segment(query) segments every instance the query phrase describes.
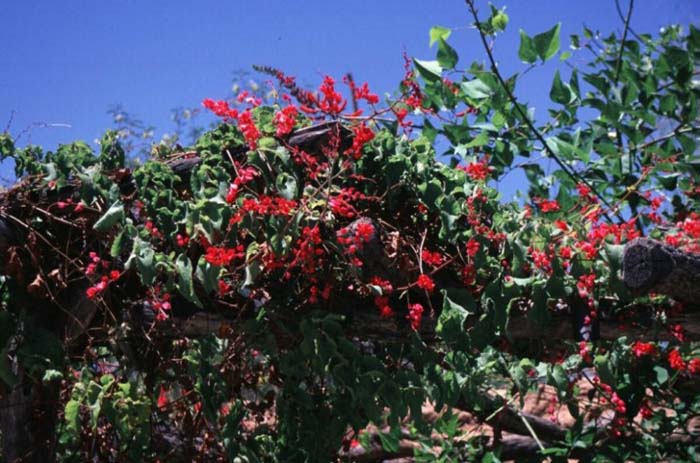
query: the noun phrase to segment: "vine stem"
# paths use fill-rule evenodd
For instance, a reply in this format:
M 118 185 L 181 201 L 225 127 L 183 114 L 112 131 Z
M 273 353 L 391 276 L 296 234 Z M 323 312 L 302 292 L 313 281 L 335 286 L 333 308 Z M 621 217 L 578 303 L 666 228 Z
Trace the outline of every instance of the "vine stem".
M 567 165 L 549 146 L 544 137 L 539 131 L 519 104 L 499 71 L 494 57 L 491 48 L 488 43 L 473 0 L 465 0 L 474 21 L 490 63 L 491 70 L 506 93 L 507 97 L 537 140 L 541 142 L 549 157 L 553 158 L 557 164 L 570 178 L 587 186 L 609 210 L 613 209 L 609 202 L 584 178 L 579 175 L 575 170 Z M 609 222 L 613 222 L 606 210 L 603 215 Z M 623 218 L 618 212 L 616 216 L 621 222 L 625 222 Z

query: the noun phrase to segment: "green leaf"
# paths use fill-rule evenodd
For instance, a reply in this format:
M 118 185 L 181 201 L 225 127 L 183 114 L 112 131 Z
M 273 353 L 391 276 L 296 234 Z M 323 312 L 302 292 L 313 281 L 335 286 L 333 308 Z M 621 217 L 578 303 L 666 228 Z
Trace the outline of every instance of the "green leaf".
M 203 255 L 198 260 L 195 276 L 202 285 L 207 293 L 211 293 L 217 291 L 221 271 L 221 267 L 212 265 L 211 263 L 207 262 Z
M 568 85 L 561 80 L 559 70 L 556 69 L 554 78 L 550 92 L 550 99 L 555 102 L 567 106 L 575 100 L 575 96 L 571 90 Z
M 201 308 L 202 304 L 194 290 L 192 265 L 189 259 L 186 255 L 182 254 L 178 256 L 178 257 L 175 263 L 178 276 L 178 289 L 183 296 L 189 301 Z
M 151 285 L 155 280 L 156 272 L 154 260 L 155 252 L 148 242 L 142 240 L 137 236 L 134 241 L 131 255 L 125 264 L 125 269 L 130 269 L 135 262 L 135 264 L 142 283 L 147 286 Z
M 535 63 L 538 55 L 535 43 L 531 37 L 529 37 L 523 29 L 520 29 L 520 44 L 518 52 L 518 55 L 521 60 L 526 63 L 531 64 Z
M 483 146 L 487 144 L 489 140 L 489 134 L 486 132 L 482 132 L 471 141 L 465 145 L 464 144 L 464 148 L 471 148 L 476 147 Z
M 437 60 L 440 66 L 441 66 L 445 69 L 453 69 L 456 65 L 458 61 L 458 55 L 456 51 L 443 39 L 439 39 L 438 43 L 438 47 Z
M 429 46 L 432 47 L 434 43 L 440 40 L 446 41 L 451 34 L 452 30 L 441 26 L 433 26 L 430 30 L 429 34 L 430 38 Z
M 123 250 L 126 239 L 124 230 L 122 230 L 116 237 L 113 242 L 110 248 L 110 256 L 114 258 L 119 256 Z
M 434 179 L 429 182 L 425 182 L 418 184 L 417 188 L 421 195 L 421 199 L 423 203 L 430 207 L 435 207 L 436 200 L 441 193 L 443 192 L 443 188 L 439 180 Z
M 61 380 L 64 376 L 62 372 L 58 370 L 54 369 L 47 369 L 44 373 L 42 380 L 43 383 L 49 383 L 55 381 Z
M 79 423 L 79 419 L 80 403 L 76 400 L 69 400 L 66 405 L 64 411 L 64 416 L 66 424 L 66 429 L 72 434 L 77 434 L 80 427 Z
M 124 219 L 124 210 L 123 205 L 120 201 L 116 201 L 97 222 L 93 225 L 93 230 L 100 232 L 105 232 Z
M 478 100 L 490 97 L 493 93 L 490 87 L 485 83 L 478 79 L 474 79 L 467 82 L 463 82 L 459 85 L 467 97 Z
M 494 11 L 491 18 L 490 17 L 490 22 L 493 28 L 494 32 L 499 32 L 504 31 L 509 21 L 508 15 L 502 10 Z M 492 9 L 496 8 L 492 4 Z
M 662 385 L 666 383 L 669 377 L 668 370 L 660 366 L 654 366 L 654 368 L 653 369 L 656 375 L 656 382 L 660 385 Z
M 386 451 L 391 453 L 395 453 L 399 451 L 399 442 L 400 444 L 399 434 L 393 431 L 388 433 L 383 432 L 379 433 L 379 437 L 381 442 L 382 448 Z
M 277 176 L 276 181 L 276 187 L 282 197 L 288 200 L 296 199 L 298 188 L 296 179 L 291 175 L 287 173 L 283 172 Z
M 476 303 L 469 291 L 461 289 L 449 289 L 442 291 L 444 297 L 442 310 L 437 323 L 436 331 L 446 342 L 451 343 L 457 342 L 465 337 L 463 326 L 466 318 L 476 310 Z
M 559 23 L 551 29 L 543 33 L 535 35 L 533 39 L 537 53 L 543 62 L 548 60 L 558 52 L 560 48 L 560 31 L 561 23 Z
M 676 189 L 678 181 L 680 174 L 675 172 L 674 174 L 665 175 L 661 175 L 657 177 L 662 186 L 667 190 L 671 191 Z
M 419 60 L 414 58 L 413 61 L 421 77 L 427 81 L 431 82 L 438 81 L 442 79 L 442 68 L 438 61 L 427 61 Z

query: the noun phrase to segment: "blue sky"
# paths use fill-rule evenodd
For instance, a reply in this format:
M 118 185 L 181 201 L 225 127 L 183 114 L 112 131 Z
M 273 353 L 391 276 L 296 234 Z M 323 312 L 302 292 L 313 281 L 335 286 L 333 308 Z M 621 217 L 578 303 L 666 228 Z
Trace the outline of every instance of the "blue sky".
M 273 65 L 297 77 L 300 82 L 317 85 L 325 73 L 339 78 L 350 70 L 358 82 L 368 81 L 372 90 L 379 92 L 393 91 L 402 75 L 402 52 L 423 59 L 433 59 L 435 51 L 428 48 L 428 30 L 435 24 L 458 29 L 450 39 L 465 67 L 473 60 L 485 58 L 463 0 L 304 1 L 164 0 L 8 0 L 4 5 L 0 20 L 0 126 L 3 131 L 14 109 L 10 132 L 15 135 L 34 123 L 66 124 L 71 127 L 32 128 L 30 141 L 51 150 L 59 144 L 81 139 L 91 142 L 112 124 L 106 110 L 112 104 L 122 104 L 128 111 L 158 129 L 157 135 L 171 128 L 168 111 L 177 106 L 196 106 L 204 97 L 229 97 L 234 72 L 256 63 Z M 595 30 L 620 33 L 622 26 L 616 12 L 614 0 L 504 0 L 495 4 L 506 7 L 511 20 L 507 32 L 499 37 L 494 51 L 501 66 L 508 73 L 524 68 L 517 60 L 518 28 L 524 28 L 531 36 L 562 21 L 562 47 L 568 47 L 568 34 L 579 32 L 584 24 Z M 655 32 L 668 23 L 700 24 L 700 0 L 637 0 L 631 26 L 638 32 Z M 557 61 L 529 73 L 519 84 L 518 96 L 537 107 L 537 114 L 545 114 L 552 70 Z M 2 163 L 0 176 L 9 177 L 8 163 Z M 478 0 L 483 17 L 487 10 L 487 1 Z M 619 0 L 625 9 L 629 0 Z

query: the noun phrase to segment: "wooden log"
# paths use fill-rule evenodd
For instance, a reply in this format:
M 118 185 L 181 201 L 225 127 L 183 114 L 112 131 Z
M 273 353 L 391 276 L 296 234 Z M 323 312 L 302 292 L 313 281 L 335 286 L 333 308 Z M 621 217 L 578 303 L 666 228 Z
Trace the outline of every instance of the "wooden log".
M 686 252 L 655 240 L 644 238 L 638 238 L 625 245 L 623 257 L 623 281 L 633 294 L 639 295 L 651 293 L 656 293 L 666 295 L 678 301 L 691 305 L 698 306 L 700 299 L 700 255 Z
M 182 336 L 197 337 L 213 334 L 229 332 L 233 329 L 236 322 L 234 318 L 216 313 L 202 311 L 186 317 L 174 316 L 170 322 L 160 322 L 159 332 L 176 337 Z M 394 342 L 409 341 L 412 332 L 392 318 L 382 318 L 372 306 L 365 310 L 355 310 L 349 323 L 351 332 L 361 334 L 363 338 L 385 342 Z M 512 318 L 508 326 L 508 337 L 514 341 L 542 339 L 542 333 L 547 332 L 547 341 L 572 339 L 572 325 L 570 315 L 553 315 L 551 322 L 544 326 L 534 323 L 525 316 L 517 316 Z M 636 319 L 635 324 L 603 319 L 600 322 L 600 339 L 613 340 L 623 335 L 646 342 L 655 341 L 669 341 L 675 338 L 673 334 L 664 330 L 656 331 L 650 323 L 643 323 Z M 700 313 L 684 313 L 677 315 L 672 315 L 667 318 L 667 323 L 671 325 L 683 325 L 685 338 L 689 341 L 700 341 Z M 421 338 L 428 343 L 435 341 L 435 320 L 425 316 L 420 328 Z M 154 322 L 152 317 L 147 323 Z
M 348 149 L 352 143 L 351 138 L 352 132 L 339 121 L 329 121 L 296 130 L 286 139 L 286 144 L 293 148 L 297 148 L 309 153 L 323 153 L 323 148 L 330 145 L 334 136 L 338 137 L 337 149 L 342 152 Z M 193 151 L 172 154 L 165 162 L 175 173 L 181 176 L 187 176 L 197 166 L 202 162 L 197 152 Z M 247 148 L 241 148 L 241 153 L 245 152 Z

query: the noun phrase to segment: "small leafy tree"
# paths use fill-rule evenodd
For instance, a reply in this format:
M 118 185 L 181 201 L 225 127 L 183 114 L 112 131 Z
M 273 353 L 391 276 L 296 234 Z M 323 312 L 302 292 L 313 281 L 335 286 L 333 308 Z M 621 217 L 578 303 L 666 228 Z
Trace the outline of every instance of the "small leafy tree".
M 695 301 L 676 302 L 662 295 L 630 293 L 620 278 L 623 244 L 643 235 L 684 251 L 699 251 L 697 109 L 700 30 L 669 27 L 658 37 L 629 34 L 629 13 L 621 39 L 588 31 L 571 37 L 571 50 L 561 53 L 559 26 L 533 36 L 522 30 L 518 55 L 528 66 L 573 54 L 592 57 L 566 74 L 556 71 L 549 94 L 554 104 L 545 123 L 537 122 L 517 96 L 518 75 L 502 76 L 489 42 L 508 25 L 508 16 L 494 6 L 486 18 L 467 0 L 487 60 L 462 67 L 445 27 L 429 31 L 437 60 L 408 59 L 397 94 L 383 101 L 367 87 L 346 78 L 347 98 L 330 76 L 314 91 L 299 89 L 293 78 L 266 66 L 257 69 L 278 79 L 279 95 L 266 104 L 247 94 L 233 101 L 204 99 L 203 106 L 222 120 L 187 149 L 158 144 L 148 162 L 131 170 L 116 132 L 107 132 L 97 153 L 81 141 L 47 152 L 36 146 L 17 147 L 8 133 L 0 137 L 1 156 L 14 158 L 20 182 L 2 195 L 0 247 L 4 253 L 0 323 L 2 399 L 8 407 L 29 393 L 37 408 L 2 431 L 5 457 L 82 461 L 323 461 L 381 458 L 408 453 L 418 461 L 522 460 L 655 461 L 663 459 L 697 460 L 697 436 L 691 427 L 700 411 L 698 332 L 676 323 L 679 315 L 692 318 Z M 505 203 L 492 183 L 521 168 L 530 183 L 525 203 Z M 550 420 L 524 412 L 525 400 L 546 385 L 552 392 Z M 454 410 L 464 410 L 488 426 L 464 432 Z M 556 162 L 558 169 L 546 176 L 537 156 Z M 447 146 L 448 162 L 437 162 L 435 146 Z M 31 433 L 16 433 L 18 421 L 36 424 Z M 567 427 L 555 421 L 560 409 L 571 416 Z M 428 403 L 438 414 L 423 413 Z

